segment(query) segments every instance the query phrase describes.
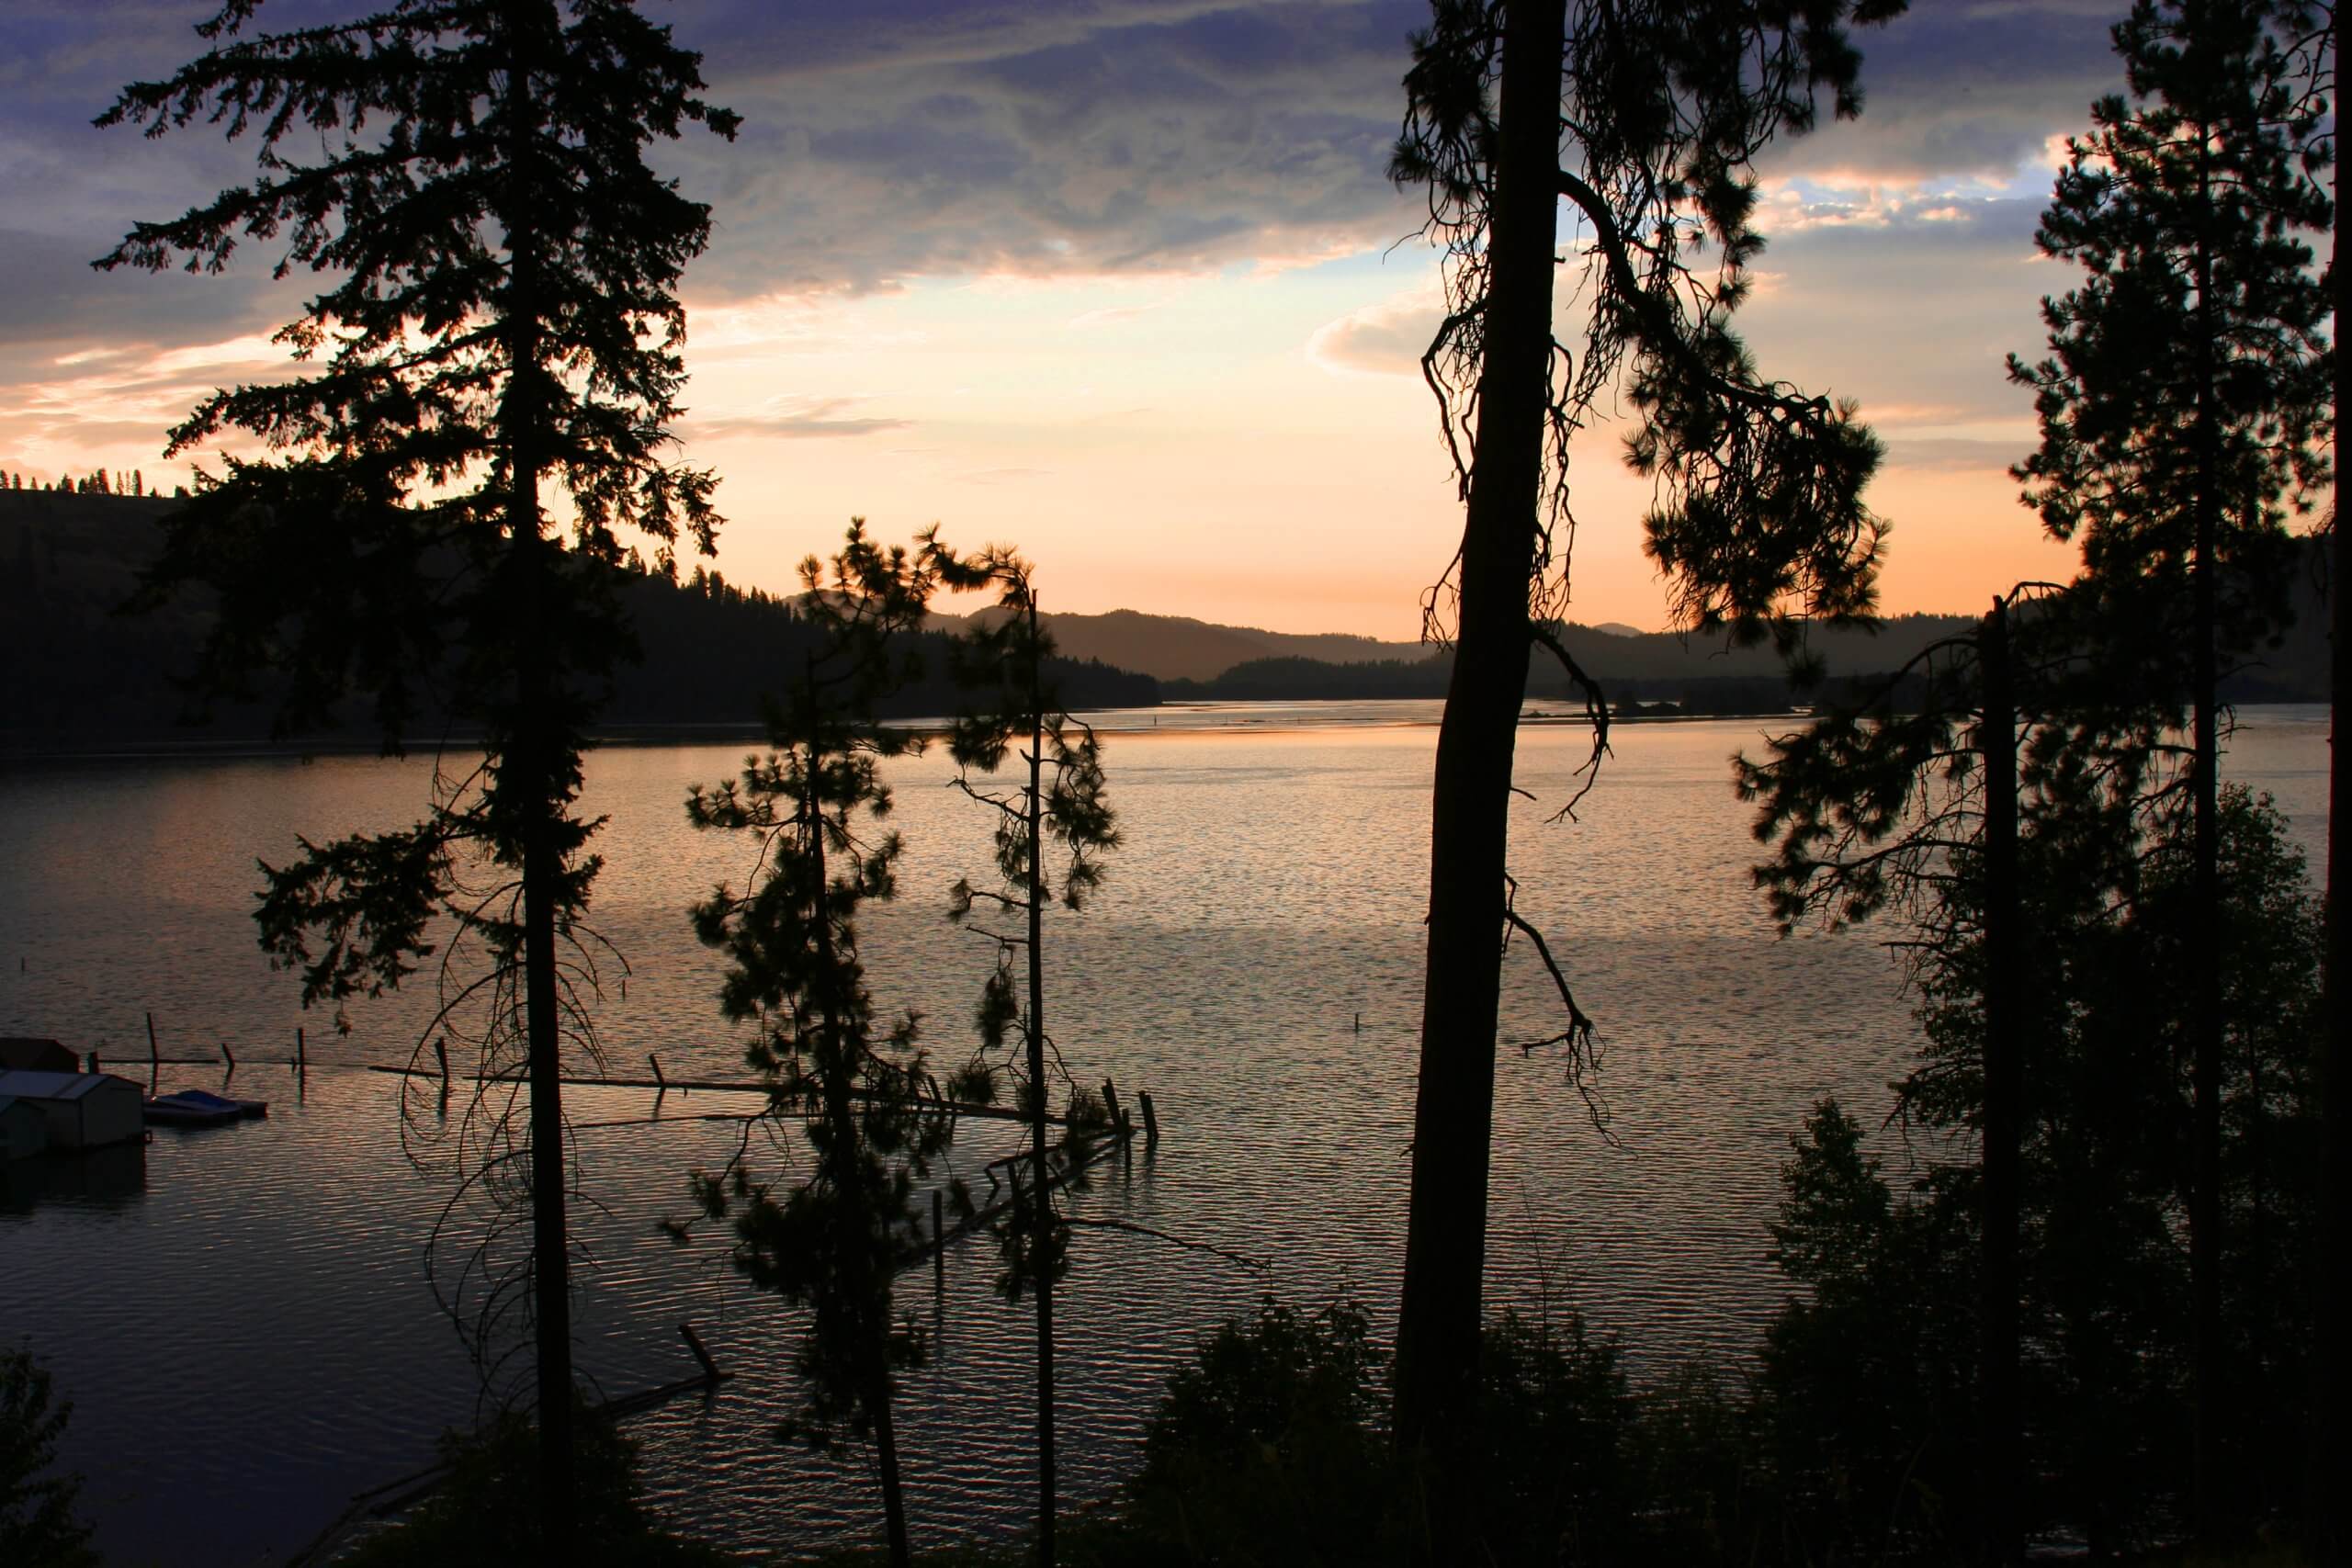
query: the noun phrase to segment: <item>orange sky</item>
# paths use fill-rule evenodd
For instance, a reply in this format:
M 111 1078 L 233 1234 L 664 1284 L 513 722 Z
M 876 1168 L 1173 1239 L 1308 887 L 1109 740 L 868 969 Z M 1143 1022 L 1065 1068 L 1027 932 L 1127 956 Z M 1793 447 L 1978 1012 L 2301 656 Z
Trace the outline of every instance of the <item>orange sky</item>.
M 1436 262 L 1412 231 L 1419 209 L 1384 179 L 1413 0 L 1159 5 L 1108 0 L 1082 15 L 899 0 L 852 17 L 776 19 L 747 0 L 687 0 L 673 8 L 682 40 L 707 51 L 714 97 L 746 113 L 742 141 L 672 150 L 681 183 L 714 207 L 714 247 L 687 275 L 691 326 L 684 457 L 719 469 L 729 525 L 718 566 L 730 580 L 779 588 L 855 513 L 892 538 L 937 522 L 953 542 L 1011 541 L 1039 562 L 1048 604 L 1080 612 L 1125 607 L 1278 629 L 1415 637 L 1419 592 L 1449 558 L 1461 520 L 1433 411 L 1414 363 L 1435 319 Z M 1764 171 L 1766 254 L 1744 326 L 1768 375 L 1858 400 L 1891 451 L 1871 502 L 1892 524 L 1883 608 L 1971 612 L 2018 578 L 2067 575 L 2072 553 L 2045 540 L 2003 471 L 2036 444 L 2030 402 L 2003 376 L 2004 355 L 2041 349 L 2036 300 L 2073 281 L 2031 244 L 2062 137 L 2116 81 L 2101 0 L 1950 0 L 1865 39 L 1868 113 L 1780 151 Z M 212 387 L 278 369 L 266 333 L 298 301 L 259 281 L 266 256 L 219 278 L 92 276 L 84 265 L 136 220 L 170 214 L 249 170 L 250 152 L 188 133 L 154 143 L 86 124 L 125 73 L 167 71 L 195 41 L 154 21 L 174 7 L 22 0 L 0 20 L 0 468 L 44 478 L 101 467 L 181 477 L 158 458 L 163 431 Z M 1572 612 L 1580 619 L 1663 626 L 1668 597 L 1638 549 L 1645 489 L 1623 471 L 1608 425 L 1579 445 Z

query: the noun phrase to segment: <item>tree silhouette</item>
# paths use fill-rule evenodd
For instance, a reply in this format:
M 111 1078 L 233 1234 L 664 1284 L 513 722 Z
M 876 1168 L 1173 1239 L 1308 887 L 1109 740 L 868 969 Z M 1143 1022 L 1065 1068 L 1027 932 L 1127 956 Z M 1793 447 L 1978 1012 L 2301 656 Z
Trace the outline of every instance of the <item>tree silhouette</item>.
M 891 809 L 881 761 L 921 749 L 921 737 L 878 724 L 876 707 L 899 681 L 921 676 L 922 656 L 899 640 L 921 625 L 936 574 L 932 553 L 877 547 L 856 523 L 831 563 L 804 562 L 802 615 L 820 632 L 770 706 L 770 752 L 749 759 L 739 779 L 691 793 L 686 808 L 694 827 L 747 833 L 758 847 L 742 886 L 721 886 L 693 911 L 697 936 L 729 958 L 721 1010 L 759 1025 L 747 1058 L 770 1085 L 772 1114 L 800 1118 L 812 1158 L 804 1179 L 782 1195 L 751 1170 L 747 1144 L 724 1172 L 696 1175 L 695 1190 L 709 1218 L 732 1217 L 736 1264 L 752 1280 L 810 1310 L 796 1364 L 807 1385 L 807 1410 L 779 1431 L 831 1450 L 843 1433 L 876 1445 L 890 1554 L 899 1568 L 910 1560 L 892 1406 L 895 1372 L 921 1364 L 924 1347 L 913 1325 L 893 1319 L 891 1284 L 904 1252 L 922 1238 L 910 1204 L 914 1184 L 953 1136 L 954 1119 L 917 1043 L 919 1017 L 909 1011 L 880 1032 L 859 953 L 855 919 L 865 902 L 892 897 L 899 837 L 876 826 Z
M 2177 653 L 2165 662 L 2192 715 L 2195 906 L 2219 915 L 2219 661 L 2283 618 L 2286 514 L 2305 512 L 2327 466 L 2322 446 L 2331 387 L 2322 325 L 2330 305 L 2305 237 L 2328 224 L 2318 105 L 2301 96 L 2289 43 L 2312 16 L 2301 0 L 2140 0 L 2113 34 L 2131 91 L 2093 104 L 2091 132 L 2075 140 L 2037 239 L 2045 254 L 2084 265 L 2084 282 L 2043 305 L 2052 355 L 2032 365 L 2012 356 L 2011 378 L 2035 390 L 2042 446 L 2015 470 L 2052 535 L 2081 538 L 2089 583 L 2129 613 L 2168 626 Z M 2190 1239 L 2196 1334 L 2195 1524 L 2209 1535 L 2235 1512 L 2222 1481 L 2232 1375 L 2223 1344 L 2222 1156 L 2222 1042 L 2221 942 L 2190 944 L 2195 1115 Z
M 0 1544 L 9 1561 L 57 1568 L 95 1568 L 101 1559 L 89 1546 L 91 1529 L 77 1516 L 81 1477 L 56 1472 L 57 1448 L 71 1415 L 72 1404 L 52 1402 L 51 1373 L 28 1348 L 0 1348 Z
M 1815 1221 L 1814 1253 L 1781 1265 L 1813 1297 L 1788 1308 L 1767 1337 L 1765 1415 L 1783 1469 L 1774 1484 L 1803 1509 L 1876 1533 L 1902 1511 L 1932 1534 L 2037 1528 L 2085 1539 L 2095 1556 L 2116 1556 L 2176 1529 L 2189 1491 L 2191 1313 L 2182 1247 L 2192 1093 L 2183 1045 L 2190 945 L 2220 931 L 2225 945 L 2224 1193 L 2233 1219 L 2226 1311 L 2269 1507 L 2290 1504 L 2309 1368 L 2316 1258 L 2309 1179 L 2318 912 L 2278 813 L 2236 787 L 2224 791 L 2222 919 L 2196 904 L 2187 792 L 2132 785 L 2131 749 L 2103 756 L 2066 726 L 2039 723 L 2023 742 L 2016 939 L 2001 976 L 1979 818 L 1982 766 L 1962 748 L 1913 792 L 1903 828 L 1865 847 L 1843 829 L 1871 816 L 1867 794 L 1849 792 L 1850 816 L 1818 818 L 1809 857 L 1805 817 L 1786 818 L 1779 859 L 1760 872 L 1786 917 L 1840 916 L 1849 893 L 1869 900 L 1872 880 L 1917 923 L 1894 944 L 1910 959 L 1924 1043 L 1896 1097 L 1912 1189 L 1876 1236 Z M 1995 1370 L 1976 1367 L 1999 1239 L 1983 1231 L 1989 1206 L 1978 1142 L 1993 1138 L 1992 1052 L 2005 1046 L 2015 1061 L 2018 1211 L 2007 1299 L 2017 1325 L 2015 1459 L 1964 1442 L 1971 1389 L 1981 1422 Z M 1786 743 L 1762 771 L 1773 806 L 1795 802 L 1805 748 Z M 2005 978 L 2012 1000 L 2006 1043 L 1992 1006 Z M 1817 1126 L 1807 1157 L 1818 1173 L 1834 1151 Z M 1878 727 L 1925 734 L 1936 727 L 1902 716 Z M 1941 847 L 1924 830 L 1940 820 L 1952 837 Z
M 2305 1525 L 2324 1562 L 2352 1558 L 2352 1512 L 2335 1505 L 2336 1477 L 2352 1470 L 2352 832 L 2338 832 L 2336 825 L 2352 823 L 2352 735 L 2346 735 L 2346 706 L 2352 698 L 2352 595 L 2340 586 L 2352 581 L 2352 538 L 2331 506 L 2328 528 L 2331 737 L 2346 737 L 2346 744 L 2331 744 L 2328 839 L 2324 864 L 2324 1051 L 2317 1073 L 2322 1089 L 2321 1257 L 2335 1260 L 2335 1274 L 2319 1291 L 2314 1440 L 2305 1463 Z M 2300 67 L 2304 99 L 2313 104 L 2335 104 L 2338 61 L 2334 6 L 2315 6 L 2302 33 L 2288 40 L 2289 53 Z M 2330 155 L 2331 247 L 2325 276 L 2330 314 L 2336 323 L 2346 320 L 2346 258 L 2342 250 L 2342 163 L 2332 124 L 2313 141 Z M 2352 366 L 2338 353 L 2330 360 L 2331 455 L 2335 474 L 2346 472 L 2345 420 Z
M 981 622 L 957 642 L 955 655 L 959 681 L 981 697 L 977 708 L 958 716 L 950 741 L 961 792 L 992 810 L 999 888 L 976 887 L 966 878 L 953 888 L 950 913 L 960 923 L 979 901 L 1023 920 L 1021 934 L 988 931 L 1000 958 L 984 988 L 977 1020 L 986 1051 L 1002 1050 L 1008 1028 L 1018 1025 L 1022 1051 L 1012 1063 L 1016 1103 L 1028 1118 L 1030 1172 L 1006 1230 L 1006 1292 L 1015 1302 L 1026 1288 L 1035 1311 L 1039 1488 L 1036 1554 L 1042 1568 L 1056 1562 L 1056 1483 L 1053 1288 L 1066 1269 L 1069 1227 L 1057 1204 L 1056 1184 L 1080 1178 L 1086 1163 L 1085 1130 L 1073 1114 L 1070 1140 L 1058 1150 L 1049 1142 L 1051 1089 L 1056 1078 L 1068 1079 L 1045 1027 L 1044 915 L 1050 899 L 1077 911 L 1102 880 L 1101 856 L 1119 844 L 1094 731 L 1070 716 L 1046 670 L 1055 644 L 1040 624 L 1033 566 L 1007 547 L 993 547 L 965 559 L 939 551 L 941 580 L 952 589 L 996 591 L 1001 618 Z M 1016 758 L 1027 775 L 1010 789 L 981 781 Z M 1015 956 L 1025 960 L 1025 987 L 1015 980 Z M 1049 846 L 1059 864 L 1047 870 Z
M 285 672 L 279 730 L 314 728 L 350 690 L 370 693 L 388 750 L 405 739 L 419 688 L 437 684 L 446 710 L 477 729 L 484 759 L 409 829 L 314 846 L 268 876 L 259 917 L 265 947 L 302 970 L 305 1002 L 381 992 L 415 970 L 445 919 L 485 948 L 491 970 L 452 1006 L 478 1005 L 485 1073 L 528 1072 L 528 1178 L 512 1188 L 531 1205 L 543 1541 L 559 1557 L 571 1538 L 571 1393 L 560 1048 L 584 1039 L 584 970 L 559 956 L 578 935 L 598 860 L 584 850 L 597 825 L 573 811 L 588 725 L 626 636 L 613 602 L 625 529 L 649 536 L 665 563 L 680 539 L 713 548 L 712 476 L 664 457 L 684 376 L 678 276 L 707 241 L 708 212 L 646 165 L 646 146 L 696 122 L 731 139 L 737 118 L 701 100 L 698 59 L 620 0 L 403 0 L 356 19 L 272 34 L 247 31 L 259 0 L 230 0 L 198 32 L 212 47 L 166 80 L 130 85 L 97 123 L 141 125 L 151 138 L 202 123 L 258 143 L 259 176 L 167 222 L 140 223 L 96 266 L 220 272 L 246 239 L 276 248 L 275 275 L 320 274 L 325 286 L 276 338 L 299 362 L 293 378 L 215 392 L 171 434 L 173 456 L 235 432 L 267 446 L 265 457 L 229 457 L 165 522 L 164 551 L 142 580 L 148 604 L 191 584 L 213 590 L 221 610 L 198 671 L 202 690 L 240 694 L 259 668 Z M 540 493 L 551 480 L 571 516 L 551 519 Z
M 1753 158 L 1777 136 L 1809 129 L 1824 89 L 1841 118 L 1859 111 L 1858 61 L 1846 28 L 1898 15 L 1903 0 L 1831 0 L 1799 7 L 1754 0 L 1433 0 L 1431 28 L 1417 37 L 1394 178 L 1427 187 L 1430 233 L 1446 251 L 1450 311 L 1424 357 L 1467 508 L 1461 547 L 1426 604 L 1425 634 L 1456 644 L 1435 770 L 1427 968 L 1396 1385 L 1400 1437 L 1439 1442 L 1474 1399 L 1480 1323 L 1500 950 L 1508 934 L 1535 935 L 1510 908 L 1506 851 L 1516 725 L 1533 648 L 1547 648 L 1584 693 L 1595 724 L 1594 766 L 1606 750 L 1605 702 L 1548 627 L 1565 606 L 1576 516 L 1568 487 L 1567 444 L 1622 380 L 1640 420 L 1626 456 L 1656 482 L 1657 502 L 1645 524 L 1647 551 L 1675 583 L 1678 615 L 1688 627 L 1755 637 L 1787 626 L 1790 610 L 1849 620 L 1870 612 L 1881 526 L 1860 501 L 1879 449 L 1849 409 L 1760 378 L 1728 324 L 1762 241 L 1754 230 Z M 1592 239 L 1584 257 L 1585 333 L 1573 350 L 1553 337 L 1557 204 L 1565 197 Z M 1579 1065 L 1592 1025 L 1569 995 L 1564 971 L 1539 944 L 1566 1007 L 1563 1043 Z
M 1829 705 L 1807 727 L 1770 739 L 1767 760 L 1735 759 L 1739 796 L 1758 805 L 1755 836 L 1778 852 L 1754 871 L 1783 934 L 1809 918 L 1840 928 L 1894 906 L 1911 919 L 1912 933 L 1897 941 L 1920 985 L 1944 998 L 1947 1047 L 1965 1056 L 1978 1090 L 1951 1124 L 1973 1128 L 1980 1156 L 1969 1187 L 1977 1202 L 1976 1526 L 1984 1562 L 2013 1562 L 2022 1551 L 2018 1502 L 2024 1483 L 2019 1263 L 2022 1145 L 2038 1108 L 2027 1100 L 2030 999 L 2053 988 L 2034 975 L 2030 952 L 2052 939 L 2035 929 L 2043 903 L 2025 898 L 2019 861 L 2028 837 L 2106 851 L 2065 864 L 2067 885 L 2098 901 L 2132 880 L 2131 824 L 2145 808 L 2164 714 L 2119 697 L 2100 671 L 2131 662 L 2098 647 L 2082 620 L 2090 596 L 2025 584 L 1999 600 L 1973 633 L 1931 645 L 1852 705 Z M 2045 848 L 2039 874 L 2057 874 Z M 1900 690 L 1907 711 L 1890 711 Z

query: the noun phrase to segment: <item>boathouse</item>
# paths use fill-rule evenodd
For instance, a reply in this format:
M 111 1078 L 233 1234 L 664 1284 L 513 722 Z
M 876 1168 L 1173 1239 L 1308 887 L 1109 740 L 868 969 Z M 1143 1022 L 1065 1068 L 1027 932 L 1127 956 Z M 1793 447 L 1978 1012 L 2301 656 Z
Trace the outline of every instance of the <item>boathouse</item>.
M 40 1154 L 47 1145 L 47 1117 L 40 1106 L 25 1100 L 0 1097 L 0 1164 Z
M 137 1083 L 112 1075 L 27 1071 L 0 1071 L 0 1100 L 14 1099 L 36 1105 L 46 1117 L 48 1145 L 54 1150 L 90 1147 L 139 1139 L 144 1132 L 143 1096 Z
M 79 1072 L 80 1064 L 74 1052 L 54 1039 L 25 1037 L 0 1037 L 0 1071 L 12 1070 L 72 1073 Z

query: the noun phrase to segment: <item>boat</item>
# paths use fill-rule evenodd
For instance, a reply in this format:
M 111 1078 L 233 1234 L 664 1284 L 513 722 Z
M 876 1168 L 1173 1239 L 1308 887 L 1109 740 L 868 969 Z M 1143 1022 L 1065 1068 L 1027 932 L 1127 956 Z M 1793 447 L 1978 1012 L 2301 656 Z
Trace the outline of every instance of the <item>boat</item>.
M 202 1126 L 267 1115 L 267 1101 L 228 1098 L 199 1089 L 186 1089 L 149 1100 L 144 1107 L 145 1121 L 165 1124 Z

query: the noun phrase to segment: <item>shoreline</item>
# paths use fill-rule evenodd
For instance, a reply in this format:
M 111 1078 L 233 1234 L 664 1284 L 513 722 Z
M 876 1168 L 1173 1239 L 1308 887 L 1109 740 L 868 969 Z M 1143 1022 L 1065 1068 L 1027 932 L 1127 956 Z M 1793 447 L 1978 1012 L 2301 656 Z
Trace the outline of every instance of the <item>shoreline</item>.
M 1157 709 L 1131 708 L 1085 711 L 1075 716 L 1105 738 L 1304 733 L 1350 729 L 1436 728 L 1442 717 L 1442 698 L 1369 699 L 1238 699 L 1230 702 L 1171 704 Z M 457 734 L 387 754 L 379 742 L 332 735 L 280 741 L 259 736 L 0 739 L 0 773 L 14 767 L 67 764 L 302 760 L 367 756 L 413 758 L 469 750 L 472 737 Z M 616 725 L 594 733 L 590 750 L 622 750 L 766 744 L 766 728 L 756 721 L 708 724 Z M 1793 708 L 1698 713 L 1611 712 L 1611 727 L 1806 720 L 1812 711 Z M 1532 707 L 1519 716 L 1521 728 L 1589 727 L 1583 713 Z M 954 720 L 943 715 L 917 715 L 884 722 L 932 737 L 945 735 Z M 2278 715 L 2300 707 L 2325 715 L 2324 702 L 2264 702 L 2234 705 L 2238 711 Z M 1409 705 L 1430 710 L 1419 714 L 1394 711 Z M 1343 710 L 1366 709 L 1359 717 Z

